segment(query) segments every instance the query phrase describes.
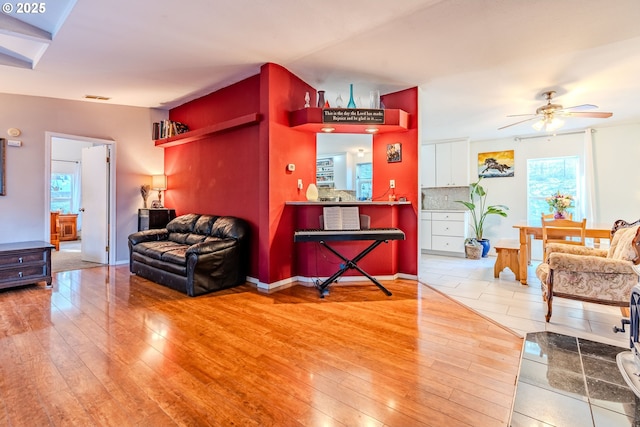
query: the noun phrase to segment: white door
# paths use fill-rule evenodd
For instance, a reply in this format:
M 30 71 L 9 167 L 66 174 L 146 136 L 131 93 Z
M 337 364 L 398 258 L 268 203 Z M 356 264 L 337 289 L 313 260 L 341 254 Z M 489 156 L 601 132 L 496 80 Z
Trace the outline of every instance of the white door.
M 100 145 L 82 149 L 82 172 L 81 195 L 82 232 L 81 241 L 82 260 L 105 264 L 108 263 L 109 202 L 109 161 L 110 151 L 108 145 Z

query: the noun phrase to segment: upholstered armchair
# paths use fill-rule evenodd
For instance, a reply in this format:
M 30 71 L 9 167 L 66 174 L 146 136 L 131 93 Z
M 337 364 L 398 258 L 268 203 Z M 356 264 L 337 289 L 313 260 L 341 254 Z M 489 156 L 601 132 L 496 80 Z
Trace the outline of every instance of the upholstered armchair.
M 544 300 L 547 304 L 546 322 L 549 322 L 552 314 L 552 301 L 554 296 L 583 301 L 623 307 L 628 307 L 632 287 L 637 284 L 640 272 L 640 227 L 639 222 L 629 224 L 623 221 L 617 221 L 612 230 L 611 246 L 608 250 L 556 243 L 547 244 L 547 259 L 537 267 L 536 274 L 541 282 Z

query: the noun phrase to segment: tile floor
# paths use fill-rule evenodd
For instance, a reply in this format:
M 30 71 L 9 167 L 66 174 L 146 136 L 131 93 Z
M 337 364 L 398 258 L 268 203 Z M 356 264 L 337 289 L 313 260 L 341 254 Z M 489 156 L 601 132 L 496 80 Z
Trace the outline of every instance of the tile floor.
M 634 426 L 640 425 L 640 418 L 636 413 L 640 406 L 636 397 L 626 384 L 617 366 L 616 355 L 621 352 L 619 347 L 550 332 L 527 333 L 525 341 L 510 427 L 518 427 L 547 425 L 569 427 L 578 427 L 591 426 L 595 427 Z
M 636 417 L 636 408 L 640 409 L 638 400 L 624 381 L 618 369 L 615 358 L 618 353 L 628 350 L 628 325 L 626 333 L 613 333 L 613 325 L 620 326 L 621 313 L 619 308 L 558 298 L 554 298 L 553 315 L 549 323 L 545 322 L 546 304 L 542 300 L 540 284 L 535 275 L 536 261 L 528 269 L 528 286 L 521 285 L 510 270 L 503 271 L 498 279 L 493 277 L 494 256 L 479 260 L 423 254 L 419 266 L 420 281 L 434 288 L 485 316 L 510 329 L 524 338 L 523 354 L 510 427 L 543 426 L 584 427 L 640 426 L 640 415 Z
M 479 260 L 426 254 L 422 254 L 419 269 L 420 281 L 434 288 L 487 317 L 492 319 L 523 337 L 529 332 L 549 331 L 617 346 L 628 348 L 628 333 L 613 333 L 613 325 L 620 326 L 621 313 L 619 308 L 559 298 L 554 298 L 553 314 L 549 323 L 545 322 L 546 303 L 542 301 L 540 283 L 535 274 L 535 269 L 539 261 L 534 260 L 528 270 L 528 286 L 522 286 L 509 269 L 505 269 L 498 278 L 494 278 L 493 267 L 496 259 L 493 255 Z

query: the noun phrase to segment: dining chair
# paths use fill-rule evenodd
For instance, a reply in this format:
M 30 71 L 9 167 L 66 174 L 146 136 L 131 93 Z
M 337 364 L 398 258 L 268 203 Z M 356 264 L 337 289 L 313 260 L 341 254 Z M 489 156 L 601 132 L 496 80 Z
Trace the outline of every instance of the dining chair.
M 543 262 L 547 260 L 547 245 L 550 243 L 558 243 L 585 246 L 586 238 L 586 219 L 584 218 L 580 221 L 575 221 L 568 219 L 547 219 L 543 214 L 541 218 L 542 230 Z
M 531 266 L 532 254 L 532 238 L 531 234 L 526 236 L 527 242 L 527 264 Z M 554 217 L 555 213 L 546 214 L 542 213 L 541 216 L 542 221 L 547 220 L 547 221 L 555 219 Z M 572 220 L 572 214 L 569 212 L 565 212 L 566 219 Z M 598 240 L 597 238 L 598 242 L 599 244 L 599 238 Z M 543 260 L 545 259 L 543 256 Z

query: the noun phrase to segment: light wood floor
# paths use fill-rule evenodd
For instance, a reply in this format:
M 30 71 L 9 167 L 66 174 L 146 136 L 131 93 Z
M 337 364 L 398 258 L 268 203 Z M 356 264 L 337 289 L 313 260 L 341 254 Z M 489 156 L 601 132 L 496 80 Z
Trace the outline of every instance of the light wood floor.
M 313 288 L 298 286 L 266 295 L 247 285 L 193 299 L 130 274 L 127 266 L 93 268 L 55 274 L 53 290 L 40 285 L 0 292 L 0 425 L 19 426 L 73 425 L 148 426 L 190 425 L 195 426 L 506 426 L 510 415 L 522 343 L 522 339 L 425 286 L 412 281 L 383 282 L 394 295 L 389 298 L 369 282 L 333 288 L 323 301 Z

